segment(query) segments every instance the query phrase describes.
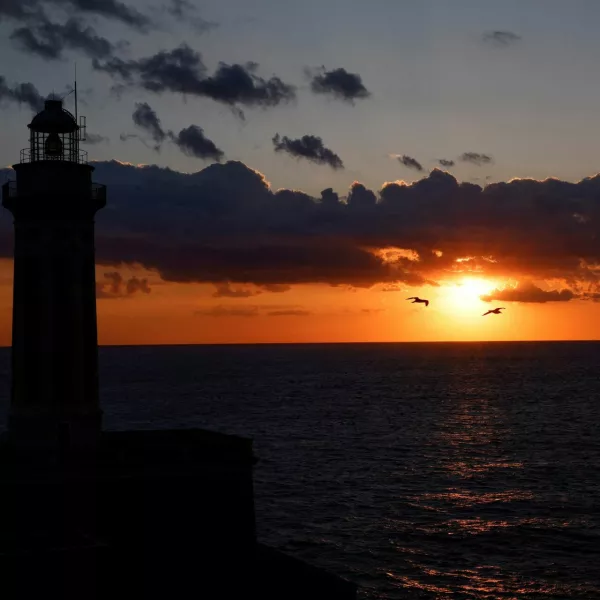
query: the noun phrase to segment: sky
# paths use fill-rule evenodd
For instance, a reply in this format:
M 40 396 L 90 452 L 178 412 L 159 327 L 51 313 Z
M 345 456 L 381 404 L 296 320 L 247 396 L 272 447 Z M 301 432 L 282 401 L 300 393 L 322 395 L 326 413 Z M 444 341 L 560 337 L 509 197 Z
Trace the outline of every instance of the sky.
M 13 177 L 10 168 L 27 142 L 27 124 L 49 93 L 68 94 L 77 68 L 79 112 L 87 117 L 88 139 L 83 144 L 95 166 L 95 180 L 108 186 L 108 206 L 97 215 L 97 295 L 100 344 L 130 344 L 600 339 L 599 167 L 600 119 L 596 119 L 600 79 L 594 76 L 600 50 L 596 29 L 600 8 L 596 1 L 386 0 L 155 0 L 0 0 L 0 102 L 3 134 L 0 143 L 0 181 Z M 12 223 L 6 210 L 0 216 L 0 345 L 9 345 L 12 302 Z M 505 308 L 503 315 L 481 315 L 496 306 Z M 74 112 L 72 93 L 65 97 L 65 107 Z M 428 299 L 429 305 L 407 301 L 413 296 Z

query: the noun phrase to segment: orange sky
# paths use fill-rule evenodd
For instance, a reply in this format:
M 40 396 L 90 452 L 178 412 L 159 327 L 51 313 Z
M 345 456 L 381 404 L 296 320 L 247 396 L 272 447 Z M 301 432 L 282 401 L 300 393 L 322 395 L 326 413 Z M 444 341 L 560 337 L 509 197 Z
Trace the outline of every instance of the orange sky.
M 587 301 L 535 303 L 499 302 L 486 303 L 477 296 L 501 282 L 461 277 L 453 280 L 464 284 L 459 286 L 446 282 L 439 287 L 403 288 L 396 292 L 383 292 L 383 285 L 365 289 L 312 285 L 295 286 L 283 293 L 266 292 L 244 298 L 213 297 L 215 286 L 165 283 L 155 274 L 122 268 L 123 277 L 148 277 L 151 293 L 98 299 L 99 342 L 104 345 L 127 344 L 266 343 L 511 340 L 600 339 L 600 320 L 595 319 L 597 304 Z M 12 298 L 12 261 L 0 261 L 0 345 L 10 345 Z M 501 305 L 507 307 L 505 315 L 481 317 L 488 308 Z M 404 299 L 416 295 L 430 299 L 429 307 L 413 304 Z M 115 270 L 98 266 L 97 281 L 102 281 L 105 272 Z M 250 286 L 232 285 L 232 290 L 250 290 Z

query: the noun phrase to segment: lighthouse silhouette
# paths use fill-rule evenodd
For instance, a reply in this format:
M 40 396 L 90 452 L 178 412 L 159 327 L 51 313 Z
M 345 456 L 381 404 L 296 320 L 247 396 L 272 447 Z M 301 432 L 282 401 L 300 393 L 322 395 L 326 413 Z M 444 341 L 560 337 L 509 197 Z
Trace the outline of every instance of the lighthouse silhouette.
M 29 147 L 21 151 L 21 162 L 13 166 L 17 180 L 8 185 L 2 203 L 13 214 L 15 235 L 12 367 L 12 384 L 8 434 L 11 443 L 23 450 L 44 447 L 47 453 L 92 447 L 98 442 L 101 429 L 101 414 L 98 397 L 98 362 L 95 285 L 94 214 L 106 204 L 106 187 L 92 182 L 93 166 L 87 165 L 87 153 L 79 148 L 83 129 L 59 99 L 49 99 L 28 126 L 30 131 Z

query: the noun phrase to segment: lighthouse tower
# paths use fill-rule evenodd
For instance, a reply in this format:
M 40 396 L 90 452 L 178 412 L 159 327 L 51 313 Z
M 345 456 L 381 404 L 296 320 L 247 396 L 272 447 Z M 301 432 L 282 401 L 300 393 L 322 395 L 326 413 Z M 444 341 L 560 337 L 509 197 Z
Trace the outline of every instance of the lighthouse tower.
M 96 443 L 101 429 L 101 414 L 98 397 L 94 225 L 95 214 L 106 202 L 106 187 L 92 182 L 93 167 L 87 164 L 87 153 L 79 149 L 81 129 L 73 115 L 63 107 L 61 99 L 49 99 L 28 126 L 30 131 L 30 147 L 21 151 L 20 164 L 13 165 L 17 179 L 4 185 L 2 203 L 14 216 L 14 287 L 12 345 L 12 383 L 8 438 L 11 445 L 25 449 L 44 449 L 50 454 L 57 449 L 90 447 Z

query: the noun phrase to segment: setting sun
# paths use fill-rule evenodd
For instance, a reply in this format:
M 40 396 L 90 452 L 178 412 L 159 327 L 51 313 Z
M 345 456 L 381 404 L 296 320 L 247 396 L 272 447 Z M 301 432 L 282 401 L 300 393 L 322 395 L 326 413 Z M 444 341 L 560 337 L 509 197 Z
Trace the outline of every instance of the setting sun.
M 444 291 L 444 297 L 448 300 L 452 310 L 470 312 L 482 307 L 484 303 L 480 298 L 481 296 L 489 293 L 496 287 L 495 283 L 482 278 L 470 277 L 466 277 L 456 282 L 447 284 Z

